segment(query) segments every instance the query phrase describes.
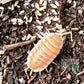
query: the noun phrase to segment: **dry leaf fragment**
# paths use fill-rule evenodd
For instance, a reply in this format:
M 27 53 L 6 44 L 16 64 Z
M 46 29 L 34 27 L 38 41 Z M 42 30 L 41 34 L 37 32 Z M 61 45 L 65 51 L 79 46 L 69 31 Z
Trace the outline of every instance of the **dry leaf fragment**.
M 7 3 L 13 0 L 0 0 L 0 3 L 3 4 Z

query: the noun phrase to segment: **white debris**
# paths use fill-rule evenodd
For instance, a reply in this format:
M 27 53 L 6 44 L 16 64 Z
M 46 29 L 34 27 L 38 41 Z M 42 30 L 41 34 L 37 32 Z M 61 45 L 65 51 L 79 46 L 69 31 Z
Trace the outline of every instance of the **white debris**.
M 38 10 L 39 8 L 39 4 L 37 3 L 35 3 L 35 6 Z
M 31 2 L 33 0 L 28 0 L 28 2 Z
M 17 21 L 18 19 L 18 24 L 21 25 L 22 25 L 24 21 L 22 19 L 18 18 Z
M 28 21 L 28 22 L 32 22 L 32 19 L 34 18 L 30 17 Z
M 32 36 L 31 39 L 37 38 L 36 37 L 36 36 Z
M 80 30 L 79 33 L 79 34 L 84 35 L 84 30 Z
M 18 18 L 12 18 L 11 21 L 13 25 L 16 25 L 18 22 L 18 25 L 22 25 L 24 21 L 22 19 Z
M 18 5 L 19 1 L 15 1 L 14 6 L 16 7 Z
M 1 17 L 2 17 L 4 9 L 4 7 L 0 6 L 0 10 L 2 10 L 0 16 Z
M 34 4 L 32 2 L 31 6 L 34 7 Z
M 19 15 L 23 15 L 25 11 L 23 10 L 22 9 L 19 13 Z
M 68 3 L 71 3 L 73 1 L 71 0 L 67 0 Z
M 50 18 L 51 17 L 46 17 L 44 20 L 44 22 L 47 22 Z
M 44 26 L 38 25 L 35 27 L 41 31 L 43 28 L 43 27 Z
M 55 2 L 56 6 L 58 6 L 59 8 L 60 4 L 56 1 Z
M 35 12 L 37 16 L 42 16 L 42 12 L 41 14 L 40 11 L 36 10 L 38 11 Z
M 17 4 L 17 8 L 20 8 L 19 4 L 18 6 Z
M 44 1 L 43 5 L 46 6 L 47 6 L 47 1 Z
M 76 1 L 73 1 L 73 7 L 76 7 Z
M 8 36 L 4 36 L 8 39 L 10 37 Z
M 81 14 L 83 13 L 81 12 L 83 12 L 81 8 L 79 10 L 78 8 L 78 13 Z
M 44 0 L 40 0 L 39 3 L 40 4 L 42 4 Z
M 11 10 L 11 8 L 12 7 L 8 6 L 8 9 Z
M 25 23 L 26 24 L 28 24 L 28 18 L 25 14 L 24 19 L 26 20 Z
M 57 13 L 54 8 L 53 10 L 52 8 L 51 12 L 55 15 L 57 15 Z
M 29 34 L 28 34 L 26 38 L 26 40 L 28 40 L 33 36 Z
M 19 79 L 19 81 L 21 84 L 26 82 L 24 80 L 23 77 Z
M 48 2 L 51 2 L 53 0 L 48 0 Z
M 12 5 L 11 10 L 14 10 L 14 5 Z
M 54 4 L 50 4 L 51 7 L 55 9 L 58 7 Z
M 43 37 L 39 34 L 36 35 L 41 39 Z
M 4 54 L 4 50 L 0 50 L 0 54 Z
M 45 33 L 41 32 L 39 33 L 43 36 L 45 36 Z
M 56 16 L 51 20 L 56 21 L 58 21 L 60 19 Z
M 25 39 L 26 41 L 26 34 L 24 37 L 22 37 L 23 42 Z
M 37 23 L 41 25 L 42 22 L 38 20 L 36 20 Z
M 12 19 L 11 20 L 12 24 L 15 25 L 17 24 L 17 20 L 18 19 L 14 18 Z
M 48 24 L 51 24 L 51 20 L 48 20 Z
M 25 9 L 29 4 L 29 2 L 25 2 L 24 5 Z
M 42 11 L 47 8 L 46 7 L 46 6 L 42 6 L 44 7 L 41 7 L 37 10 Z

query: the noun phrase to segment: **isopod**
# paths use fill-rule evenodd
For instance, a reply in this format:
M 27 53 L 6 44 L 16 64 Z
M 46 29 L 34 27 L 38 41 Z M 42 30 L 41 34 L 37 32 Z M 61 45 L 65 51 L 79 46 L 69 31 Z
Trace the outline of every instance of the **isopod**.
M 34 72 L 40 72 L 47 68 L 50 63 L 53 62 L 53 61 L 59 53 L 63 45 L 64 38 L 62 36 L 67 34 L 71 34 L 71 39 L 72 37 L 72 32 L 64 32 L 66 33 L 61 34 L 63 33 L 59 34 L 61 33 L 49 33 L 43 37 L 42 36 L 41 40 L 39 40 L 37 44 L 35 46 L 30 52 L 27 58 L 27 64 L 28 68 L 29 68 Z
M 63 44 L 63 40 L 61 36 L 60 36 L 56 33 L 50 33 L 48 34 L 41 39 L 30 52 L 28 58 L 27 57 L 27 62 L 28 68 L 29 68 L 34 72 L 38 72 L 44 70 L 54 59 L 58 54 L 59 53 L 61 49 Z

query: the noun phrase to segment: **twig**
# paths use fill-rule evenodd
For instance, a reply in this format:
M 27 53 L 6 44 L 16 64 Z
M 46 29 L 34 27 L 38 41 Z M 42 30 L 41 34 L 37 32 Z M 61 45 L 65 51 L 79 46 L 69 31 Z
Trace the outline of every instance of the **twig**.
M 23 46 L 31 43 L 35 41 L 37 39 L 33 39 L 31 40 L 30 40 L 23 42 L 18 43 L 9 45 L 4 45 L 3 48 L 4 51 L 13 49 L 18 47 L 22 47 Z
M 83 74 L 84 74 L 84 70 L 80 72 L 75 76 L 79 76 Z
M 62 76 L 66 71 L 68 67 L 67 65 L 66 68 L 61 72 L 60 76 Z

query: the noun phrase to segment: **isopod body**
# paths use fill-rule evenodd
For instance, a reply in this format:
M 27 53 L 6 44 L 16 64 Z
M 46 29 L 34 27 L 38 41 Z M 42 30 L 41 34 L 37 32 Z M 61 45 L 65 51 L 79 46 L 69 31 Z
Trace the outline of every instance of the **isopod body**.
M 42 37 L 42 39 L 38 41 L 38 42 L 35 46 L 30 52 L 27 58 L 27 62 L 28 68 L 29 68 L 34 72 L 38 72 L 44 70 L 46 67 L 47 69 L 47 67 L 54 59 L 59 53 L 63 45 L 63 38 L 57 33 L 50 33 L 46 35 L 47 36 Z

